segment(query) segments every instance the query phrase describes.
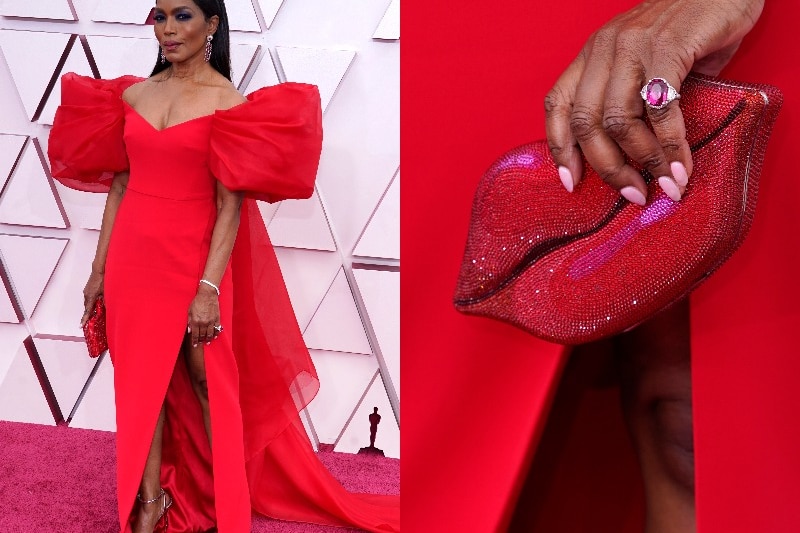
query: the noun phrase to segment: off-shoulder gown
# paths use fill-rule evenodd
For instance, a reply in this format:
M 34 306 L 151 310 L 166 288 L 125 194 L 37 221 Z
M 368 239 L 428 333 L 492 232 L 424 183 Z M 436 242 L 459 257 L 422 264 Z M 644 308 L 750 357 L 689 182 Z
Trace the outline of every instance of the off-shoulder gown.
M 119 520 L 123 533 L 131 531 L 128 524 L 162 402 L 166 404 L 161 473 L 162 486 L 175 498 L 170 513 L 170 533 L 204 532 L 216 526 L 220 533 L 249 533 L 252 510 L 278 519 L 362 528 L 373 531 L 399 531 L 399 497 L 347 493 L 317 459 L 297 414 L 318 392 L 317 377 L 294 316 L 279 267 L 254 199 L 273 201 L 311 196 L 320 155 L 322 135 L 319 95 L 315 86 L 288 82 L 256 91 L 241 105 L 158 130 L 120 98 L 124 89 L 142 79 L 129 76 L 107 81 L 68 74 L 62 78 L 62 99 L 48 143 L 53 176 L 68 187 L 95 192 L 108 191 L 115 172 L 130 170 L 130 178 L 111 231 L 104 281 L 109 349 L 115 370 Z M 209 446 L 200 408 L 179 353 L 186 329 L 188 310 L 204 270 L 216 217 L 215 191 L 217 179 L 229 189 L 245 193 L 235 245 L 220 285 L 221 336 L 204 348 L 213 443 Z

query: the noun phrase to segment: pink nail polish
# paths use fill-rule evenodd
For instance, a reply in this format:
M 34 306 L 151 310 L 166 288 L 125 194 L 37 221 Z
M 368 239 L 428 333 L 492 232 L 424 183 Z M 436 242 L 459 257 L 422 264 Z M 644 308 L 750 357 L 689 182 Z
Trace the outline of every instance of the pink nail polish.
M 684 165 L 680 161 L 675 161 L 670 164 L 670 168 L 676 183 L 681 187 L 685 187 L 688 183 L 688 174 Z
M 567 167 L 563 166 L 559 166 L 558 171 L 560 179 L 565 189 L 569 192 L 573 192 L 574 188 L 574 181 L 572 175 L 570 171 Z
M 681 199 L 681 193 L 676 183 L 671 179 L 667 177 L 660 177 L 658 180 L 659 185 L 661 188 L 672 200 L 676 202 Z
M 646 204 L 646 199 L 644 195 L 636 188 L 632 186 L 627 186 L 620 190 L 620 194 L 630 202 L 638 205 L 643 206 Z

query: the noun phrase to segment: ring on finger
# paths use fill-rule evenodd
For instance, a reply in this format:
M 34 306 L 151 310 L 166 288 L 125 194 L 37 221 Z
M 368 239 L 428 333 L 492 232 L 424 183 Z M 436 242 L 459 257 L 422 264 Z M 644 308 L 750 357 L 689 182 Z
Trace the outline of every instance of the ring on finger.
M 667 82 L 664 78 L 657 77 L 649 80 L 642 88 L 640 92 L 642 98 L 650 109 L 661 109 L 665 107 L 674 100 L 680 99 L 680 95 L 676 89 Z
M 223 330 L 223 326 L 220 324 L 214 326 L 214 330 L 218 333 L 217 334 L 222 332 Z

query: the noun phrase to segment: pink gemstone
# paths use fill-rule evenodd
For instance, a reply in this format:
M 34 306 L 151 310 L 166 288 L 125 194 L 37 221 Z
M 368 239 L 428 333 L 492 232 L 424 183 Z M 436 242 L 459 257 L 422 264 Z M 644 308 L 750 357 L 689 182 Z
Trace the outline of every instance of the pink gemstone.
M 668 95 L 668 85 L 665 80 L 658 78 L 654 78 L 647 84 L 646 94 L 647 102 L 652 106 L 661 106 L 667 101 Z

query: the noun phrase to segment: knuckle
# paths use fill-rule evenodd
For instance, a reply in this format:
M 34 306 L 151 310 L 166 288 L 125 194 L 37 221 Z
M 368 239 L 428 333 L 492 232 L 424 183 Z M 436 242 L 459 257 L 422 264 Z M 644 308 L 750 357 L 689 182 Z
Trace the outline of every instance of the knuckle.
M 666 163 L 661 153 L 652 153 L 646 155 L 640 162 L 646 169 L 653 170 L 663 166 Z
M 554 160 L 559 161 L 565 157 L 567 153 L 567 149 L 560 145 L 553 142 L 548 142 L 548 147 L 552 157 Z
M 657 126 L 661 126 L 666 125 L 670 123 L 672 119 L 671 111 L 670 107 L 676 103 L 672 102 L 671 104 L 667 106 L 660 109 L 652 108 L 648 108 L 648 116 L 652 125 Z
M 589 41 L 592 49 L 607 47 L 611 45 L 617 40 L 618 30 L 614 25 L 606 25 L 598 30 L 591 36 Z
M 630 27 L 619 30 L 616 40 L 616 47 L 617 51 L 635 51 L 640 52 L 644 38 L 644 31 L 642 28 L 634 27 Z
M 633 120 L 625 113 L 623 109 L 617 108 L 609 108 L 603 118 L 603 128 L 612 139 L 619 140 L 623 140 L 629 137 L 633 124 Z
M 682 143 L 679 139 L 668 139 L 664 140 L 660 140 L 662 148 L 665 152 L 676 153 L 681 151 Z
M 570 104 L 569 105 L 570 98 L 567 90 L 559 84 L 557 84 L 547 93 L 544 99 L 544 108 L 546 116 L 550 117 L 561 114 L 567 114 Z
M 612 186 L 616 186 L 620 174 L 622 169 L 622 165 L 618 165 L 614 166 L 603 167 L 595 169 L 599 176 L 607 183 Z
M 597 134 L 599 127 L 598 121 L 594 113 L 584 108 L 577 108 L 573 110 L 570 119 L 570 127 L 576 139 L 580 142 L 590 140 Z

